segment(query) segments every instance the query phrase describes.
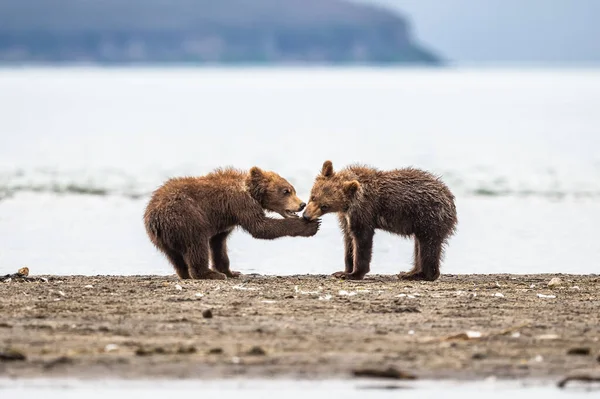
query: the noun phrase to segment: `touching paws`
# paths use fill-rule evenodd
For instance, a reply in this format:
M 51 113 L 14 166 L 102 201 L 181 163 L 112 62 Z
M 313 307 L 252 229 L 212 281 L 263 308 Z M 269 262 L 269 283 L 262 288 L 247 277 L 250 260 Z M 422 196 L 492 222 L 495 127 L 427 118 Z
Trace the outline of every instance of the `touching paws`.
M 298 235 L 304 237 L 309 237 L 313 236 L 317 233 L 319 229 L 321 224 L 321 220 L 319 219 L 308 221 L 304 219 L 296 219 L 300 225 L 300 230 Z

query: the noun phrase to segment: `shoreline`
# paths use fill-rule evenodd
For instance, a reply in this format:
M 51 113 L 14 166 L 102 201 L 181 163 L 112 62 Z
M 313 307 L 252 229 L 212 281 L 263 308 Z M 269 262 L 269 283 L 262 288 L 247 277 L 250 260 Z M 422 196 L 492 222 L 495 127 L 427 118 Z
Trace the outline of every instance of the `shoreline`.
M 393 276 L 369 275 L 364 281 L 341 281 L 325 275 L 280 276 L 247 275 L 226 281 L 182 281 L 173 276 L 41 276 L 49 281 L 28 282 L 16 280 L 0 283 L 0 354 L 21 354 L 23 359 L 0 360 L 0 378 L 47 379 L 195 379 L 207 380 L 236 379 L 353 380 L 361 369 L 382 372 L 391 367 L 400 372 L 399 378 L 471 382 L 488 379 L 553 383 L 572 373 L 600 374 L 600 275 L 545 274 L 478 274 L 474 275 L 444 275 L 435 282 L 403 282 Z M 547 286 L 554 277 L 561 281 L 554 287 Z

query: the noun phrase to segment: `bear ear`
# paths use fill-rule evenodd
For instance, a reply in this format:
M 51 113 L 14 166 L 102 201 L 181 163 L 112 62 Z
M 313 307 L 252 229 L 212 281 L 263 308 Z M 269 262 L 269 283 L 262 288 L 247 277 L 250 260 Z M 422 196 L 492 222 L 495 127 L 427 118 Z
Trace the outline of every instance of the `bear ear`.
M 267 185 L 264 178 L 265 176 L 264 171 L 259 168 L 255 166 L 250 169 L 249 175 L 246 179 L 246 186 L 252 198 L 258 201 L 264 207 L 263 203 L 265 199 L 267 189 Z
M 358 191 L 360 187 L 360 183 L 356 180 L 352 180 L 354 181 L 345 182 L 343 186 L 344 191 L 349 198 L 352 198 Z
M 331 177 L 334 173 L 332 162 L 329 160 L 328 160 L 323 163 L 321 174 L 324 177 Z
M 261 179 L 264 175 L 264 172 L 258 167 L 255 166 L 250 169 L 250 176 L 252 180 L 257 180 Z

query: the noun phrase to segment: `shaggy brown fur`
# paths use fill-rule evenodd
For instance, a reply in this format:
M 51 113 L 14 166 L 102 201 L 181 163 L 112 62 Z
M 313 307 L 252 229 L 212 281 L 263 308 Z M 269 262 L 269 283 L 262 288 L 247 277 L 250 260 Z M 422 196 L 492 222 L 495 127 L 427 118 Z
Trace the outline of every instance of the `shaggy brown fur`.
M 403 236 L 414 236 L 414 268 L 409 272 L 398 275 L 402 279 L 435 281 L 440 275 L 440 263 L 448 237 L 454 234 L 457 222 L 457 217 L 453 194 L 440 179 L 427 172 L 411 168 L 383 171 L 368 167 L 354 165 L 335 173 L 331 161 L 326 161 L 323 165 L 321 173 L 316 179 L 311 192 L 311 197 L 303 215 L 306 220 L 314 220 L 327 213 L 336 212 L 344 235 L 345 253 L 345 271 L 335 273 L 333 276 L 350 279 L 362 279 L 370 270 L 374 232 L 377 228 Z
M 294 214 L 303 210 L 305 205 L 296 195 L 294 187 L 286 180 L 277 174 L 254 167 L 248 172 L 229 168 L 219 169 L 203 177 L 187 177 L 170 179 L 153 193 L 144 215 L 146 231 L 154 245 L 165 254 L 174 267 L 179 277 L 183 279 L 224 279 L 238 276 L 239 272 L 232 272 L 230 268 L 226 242 L 229 235 L 235 227 L 239 226 L 256 238 L 263 239 L 273 239 L 285 236 L 313 236 L 319 229 L 320 221 L 307 221 Z M 285 219 L 273 219 L 266 216 L 264 210 L 268 210 L 281 214 Z M 213 271 L 209 269 L 209 255 L 212 260 Z

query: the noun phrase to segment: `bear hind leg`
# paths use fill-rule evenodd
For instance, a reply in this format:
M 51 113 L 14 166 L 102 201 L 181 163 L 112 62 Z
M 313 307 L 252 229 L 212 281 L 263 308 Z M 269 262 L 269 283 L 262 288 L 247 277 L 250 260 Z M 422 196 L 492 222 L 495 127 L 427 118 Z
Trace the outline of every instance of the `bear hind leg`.
M 182 255 L 176 251 L 169 249 L 165 249 L 164 252 L 166 256 L 175 269 L 176 273 L 180 279 L 189 279 L 191 278 L 188 267 Z
M 407 280 L 415 280 L 434 281 L 438 279 L 440 275 L 440 264 L 443 248 L 443 241 L 437 240 L 425 240 L 415 237 L 415 261 L 413 269 L 410 272 L 399 275 L 400 279 Z
M 218 234 L 210 238 L 210 251 L 212 259 L 213 268 L 217 271 L 224 274 L 228 277 L 239 277 L 241 273 L 236 271 L 230 271 L 230 263 L 227 252 L 227 239 L 231 232 L 230 230 Z
M 191 278 L 196 279 L 202 279 L 223 280 L 227 278 L 225 274 L 209 269 L 209 240 L 200 237 L 193 247 L 188 249 L 188 250 L 184 256 Z

